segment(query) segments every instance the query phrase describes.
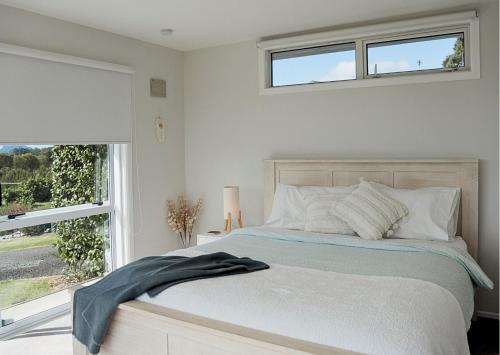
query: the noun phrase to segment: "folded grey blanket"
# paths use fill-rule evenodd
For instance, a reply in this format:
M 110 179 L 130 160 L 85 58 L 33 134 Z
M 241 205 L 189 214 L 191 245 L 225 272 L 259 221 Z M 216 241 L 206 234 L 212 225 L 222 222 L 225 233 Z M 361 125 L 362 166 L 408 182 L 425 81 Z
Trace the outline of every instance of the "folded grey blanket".
M 201 279 L 252 272 L 269 268 L 268 264 L 245 257 L 239 258 L 223 252 L 218 252 L 194 257 L 168 256 L 153 256 L 140 259 L 114 271 L 95 284 L 77 290 L 74 295 L 73 304 L 73 335 L 93 354 L 98 354 L 113 314 L 120 303 L 132 300 L 146 292 L 151 296 L 155 296 L 164 290 L 179 283 Z

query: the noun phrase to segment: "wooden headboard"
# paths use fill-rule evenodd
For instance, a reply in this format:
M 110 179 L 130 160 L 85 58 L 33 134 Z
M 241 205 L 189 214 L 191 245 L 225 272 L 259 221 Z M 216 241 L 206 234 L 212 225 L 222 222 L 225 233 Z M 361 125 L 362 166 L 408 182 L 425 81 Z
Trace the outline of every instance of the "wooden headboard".
M 346 186 L 358 183 L 361 177 L 368 181 L 375 181 L 392 187 L 411 189 L 425 187 L 461 187 L 461 199 L 457 235 L 462 236 L 468 247 L 468 252 L 477 259 L 478 233 L 478 160 L 265 160 L 265 175 L 264 208 L 266 220 L 271 211 L 275 189 L 278 183 L 301 186 Z

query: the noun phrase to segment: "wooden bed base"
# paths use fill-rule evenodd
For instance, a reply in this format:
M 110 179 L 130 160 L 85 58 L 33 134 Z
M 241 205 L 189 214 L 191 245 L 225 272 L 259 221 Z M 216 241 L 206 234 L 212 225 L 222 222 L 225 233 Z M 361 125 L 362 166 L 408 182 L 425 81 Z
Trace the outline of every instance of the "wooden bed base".
M 312 354 L 356 354 L 349 351 L 308 342 L 209 319 L 151 304 L 138 301 L 130 301 L 119 306 L 114 316 L 104 343 L 99 354 L 106 355 L 191 355 L 256 354 L 270 355 L 285 354 L 295 355 Z M 85 347 L 73 337 L 73 355 L 89 355 Z
M 225 323 L 158 306 L 137 301 L 130 301 L 119 306 L 115 314 L 101 350 L 102 355 L 114 355 L 141 354 L 162 355 L 269 354 L 353 354 L 353 352 Z M 458 232 L 467 244 L 469 253 L 477 259 L 478 232 L 478 160 L 379 160 L 375 161 L 345 160 L 265 160 L 264 206 L 266 216 L 270 213 L 275 189 L 278 183 L 297 185 L 340 186 L 358 183 L 360 177 L 398 188 L 416 188 L 433 186 L 461 187 L 461 199 Z M 73 355 L 87 355 L 86 348 L 74 339 Z

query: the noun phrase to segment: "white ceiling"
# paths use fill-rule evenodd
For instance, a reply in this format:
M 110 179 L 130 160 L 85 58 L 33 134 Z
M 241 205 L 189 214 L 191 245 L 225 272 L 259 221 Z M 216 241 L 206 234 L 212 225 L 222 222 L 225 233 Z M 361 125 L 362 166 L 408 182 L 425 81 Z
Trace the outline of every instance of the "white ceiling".
M 357 22 L 436 10 L 442 10 L 472 4 L 472 0 L 282 0 L 42 0 L 0 0 L 0 3 L 87 26 L 181 50 L 189 50 L 258 39 L 258 38 L 325 27 L 329 27 Z M 171 37 L 165 37 L 160 34 L 160 28 L 172 28 L 176 31 Z M 474 2 L 488 2 L 497 0 L 478 0 Z

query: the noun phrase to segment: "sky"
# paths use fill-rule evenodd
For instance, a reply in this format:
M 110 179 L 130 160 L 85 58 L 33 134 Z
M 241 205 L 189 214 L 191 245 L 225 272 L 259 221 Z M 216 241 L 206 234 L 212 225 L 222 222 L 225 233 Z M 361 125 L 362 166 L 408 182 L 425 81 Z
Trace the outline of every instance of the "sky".
M 371 47 L 368 51 L 368 62 L 369 74 L 374 74 L 375 62 L 379 73 L 413 71 L 440 68 L 446 56 L 453 53 L 453 48 L 457 37 L 453 38 L 442 38 L 419 42 L 394 44 L 387 46 Z M 355 79 L 355 50 L 346 51 L 283 59 L 273 61 L 273 86 L 277 86 L 330 81 Z
M 20 146 L 18 145 L 26 146 L 32 148 L 37 148 L 41 149 L 42 148 L 50 147 L 53 145 L 32 145 L 16 144 L 10 144 L 8 145 Z M 5 145 L 0 145 L 0 149 L 2 149 L 4 146 Z

